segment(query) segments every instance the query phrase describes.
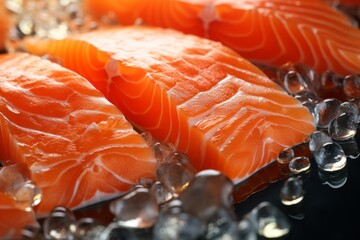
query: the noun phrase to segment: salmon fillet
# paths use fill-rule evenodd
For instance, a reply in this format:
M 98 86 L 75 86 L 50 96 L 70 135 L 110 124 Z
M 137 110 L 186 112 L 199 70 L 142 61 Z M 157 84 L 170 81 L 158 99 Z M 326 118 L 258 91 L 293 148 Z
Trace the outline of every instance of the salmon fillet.
M 8 35 L 9 27 L 10 23 L 9 16 L 5 8 L 4 1 L 5 0 L 0 0 L 0 51 L 2 51 L 5 47 L 5 42 Z
M 25 47 L 29 52 L 41 55 L 46 54 L 62 62 L 63 66 L 72 69 L 86 78 L 123 112 L 126 117 L 137 127 L 150 133 L 159 140 L 174 143 L 178 150 L 188 153 L 192 163 L 198 170 L 207 169 L 214 169 L 222 171 L 236 182 L 242 180 L 274 160 L 282 149 L 303 141 L 314 129 L 313 119 L 309 111 L 294 98 L 288 95 L 276 84 L 267 78 L 263 72 L 232 50 L 216 42 L 190 35 L 186 35 L 174 30 L 148 27 L 131 26 L 100 30 L 59 40 L 26 41 Z
M 49 61 L 23 53 L 0 55 L 0 156 L 5 165 L 20 163 L 25 163 L 31 172 L 31 179 L 43 192 L 42 202 L 36 208 L 38 216 L 48 213 L 56 206 L 62 206 L 74 209 L 117 196 L 125 192 L 142 177 L 155 178 L 156 162 L 153 149 L 148 146 L 142 137 L 125 118 L 123 114 L 86 80 L 77 74 Z
M 322 0 L 298 0 L 294 1 L 284 0 L 152 0 L 145 1 L 139 0 L 105 0 L 101 1 L 93 0 L 84 0 L 85 11 L 98 18 L 110 12 L 116 16 L 120 24 L 132 24 L 140 18 L 145 25 L 150 25 L 176 29 L 188 33 L 219 41 L 235 50 L 247 59 L 259 63 L 278 67 L 290 61 L 296 64 L 305 64 L 321 72 L 330 70 L 340 75 L 355 73 L 360 73 L 360 30 L 352 25 L 347 17 Z

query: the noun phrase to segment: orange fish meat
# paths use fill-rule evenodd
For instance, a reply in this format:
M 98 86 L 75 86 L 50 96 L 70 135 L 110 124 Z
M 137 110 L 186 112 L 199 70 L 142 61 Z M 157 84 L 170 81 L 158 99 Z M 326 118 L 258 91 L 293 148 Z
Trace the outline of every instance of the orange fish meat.
M 127 121 L 122 113 L 85 79 L 77 74 L 49 61 L 23 53 L 4 55 L 0 56 L 0 124 L 1 130 L 0 153 L 1 160 L 7 160 L 3 164 L 25 163 L 31 172 L 31 180 L 41 189 L 43 194 L 42 201 L 37 207 L 36 211 L 39 216 L 46 214 L 56 206 L 62 206 L 74 209 L 117 196 L 125 192 L 142 177 L 155 178 L 156 162 L 153 149 L 148 146 L 142 136 L 134 130 L 132 125 Z
M 0 0 L 0 51 L 4 49 L 5 49 L 5 42 L 8 35 L 10 20 L 9 21 L 9 16 L 5 8 L 3 0 Z
M 299 0 L 295 1 L 283 0 L 152 0 L 145 1 L 139 0 L 84 0 L 85 11 L 98 18 L 111 13 L 116 16 L 120 24 L 133 24 L 137 19 L 141 19 L 145 25 L 151 25 L 175 29 L 219 41 L 235 50 L 244 57 L 255 62 L 278 67 L 290 61 L 296 64 L 305 64 L 321 72 L 330 70 L 340 75 L 344 75 L 352 73 L 360 73 L 360 30 L 353 26 L 347 17 L 322 0 Z
M 127 119 L 142 130 L 147 131 L 159 140 L 174 143 L 178 150 L 188 153 L 191 162 L 197 170 L 208 169 L 220 170 L 235 181 L 240 181 L 274 160 L 282 149 L 303 141 L 314 129 L 313 119 L 308 109 L 302 106 L 299 101 L 288 95 L 276 84 L 267 78 L 263 72 L 232 50 L 217 42 L 169 29 L 135 26 L 100 30 L 75 36 L 62 40 L 28 40 L 24 46 L 29 52 L 40 55 L 46 54 L 62 62 L 63 66 L 70 68 L 86 78 L 123 112 Z

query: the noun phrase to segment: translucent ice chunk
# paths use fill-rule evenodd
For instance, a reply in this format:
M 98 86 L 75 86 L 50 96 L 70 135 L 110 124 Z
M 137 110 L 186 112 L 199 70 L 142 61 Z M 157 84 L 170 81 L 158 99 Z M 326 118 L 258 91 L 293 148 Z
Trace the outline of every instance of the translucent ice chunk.
M 168 156 L 165 162 L 161 163 L 157 170 L 157 178 L 170 192 L 176 196 L 185 189 L 186 189 L 190 181 L 194 178 L 195 172 L 194 168 L 189 164 L 187 157 L 184 153 L 175 152 Z
M 357 105 L 356 104 L 356 103 L 349 101 L 350 102 L 345 102 L 341 103 L 339 111 L 339 114 L 344 113 L 349 113 L 351 114 L 356 118 L 354 119 L 358 119 L 359 111 L 359 109 Z
M 343 149 L 346 156 L 352 159 L 356 159 L 360 154 L 357 142 L 354 138 L 350 138 L 345 141 L 342 141 L 338 142 L 339 144 L 342 148 Z
M 139 240 L 136 237 L 134 233 L 120 225 L 119 224 L 118 222 L 112 222 L 102 230 L 101 229 L 97 232 L 98 233 L 94 232 L 94 238 L 88 238 L 92 240 L 94 239 L 99 240 Z
M 341 169 L 345 167 L 346 165 L 346 158 L 345 154 L 343 150 L 339 144 L 334 142 L 328 142 L 323 145 L 319 150 L 314 153 L 314 156 L 317 164 L 319 168 L 325 171 L 336 171 Z
M 284 77 L 284 86 L 288 93 L 293 94 L 295 94 L 308 88 L 308 86 L 301 75 L 296 71 L 290 71 L 286 73 Z
M 183 202 L 184 211 L 188 212 L 205 220 L 209 217 L 213 215 L 217 210 L 223 208 L 227 209 L 231 209 L 233 201 L 232 195 L 233 189 L 233 182 L 223 174 L 217 171 L 213 170 L 205 170 L 197 173 L 195 177 L 186 190 L 185 190 L 179 195 L 179 199 Z
M 174 145 L 170 143 L 157 142 L 152 145 L 153 149 L 154 147 L 156 157 L 159 163 L 160 162 L 164 162 L 166 158 L 176 150 Z
M 159 214 L 159 208 L 157 204 L 155 196 L 146 188 L 139 187 L 134 189 L 130 192 L 123 196 L 111 202 L 110 206 L 110 210 L 115 216 L 117 223 L 121 226 L 132 228 L 147 228 L 153 226 L 157 219 Z
M 62 207 L 57 207 L 52 210 L 52 211 L 48 217 L 44 220 L 43 227 L 44 235 L 46 239 L 72 239 L 74 238 L 73 233 L 74 228 L 75 230 L 75 222 L 76 220 L 72 212 L 66 208 Z
M 207 230 L 205 235 L 205 239 L 208 240 L 220 240 L 222 239 L 237 240 L 239 235 L 239 230 L 237 221 L 235 220 L 233 215 L 232 212 L 225 208 L 219 208 L 218 211 L 213 212 L 213 214 L 207 218 Z
M 38 205 L 40 202 L 42 198 L 42 194 L 40 188 L 36 187 L 34 184 L 29 181 L 28 181 L 16 191 L 13 196 L 15 199 L 16 207 L 23 209 L 26 211 L 32 211 L 32 207 Z
M 190 214 L 177 209 L 176 210 L 171 207 L 161 212 L 159 219 L 155 225 L 153 231 L 153 239 L 162 240 L 194 240 L 198 239 L 205 234 L 206 228 L 206 224 L 198 218 Z
M 354 137 L 357 131 L 357 117 L 356 117 L 351 113 L 346 112 L 341 114 L 334 119 L 330 122 L 328 131 L 330 137 L 336 140 L 345 140 Z
M 15 200 L 15 207 L 27 211 L 32 211 L 32 207 L 38 205 L 40 202 L 42 197 L 41 190 L 30 181 L 28 176 L 29 174 L 28 169 L 23 165 L 10 165 L 0 169 L 0 191 L 8 193 L 12 195 Z
M 156 198 L 156 200 L 158 204 L 162 204 L 167 202 L 173 198 L 173 196 L 168 190 L 168 189 L 163 186 L 161 182 L 157 181 L 152 185 L 151 190 L 152 194 L 154 194 Z
M 320 76 L 320 81 L 323 88 L 323 89 L 330 90 L 334 89 L 342 85 L 341 84 L 339 77 L 333 72 L 331 71 L 324 71 Z
M 308 171 L 310 168 L 311 163 L 310 162 L 309 158 L 304 156 L 300 156 L 292 159 L 289 164 L 289 168 L 291 172 L 297 174 L 299 173 Z
M 325 143 L 332 142 L 332 139 L 325 133 L 321 131 L 314 131 L 310 136 L 309 144 L 309 148 L 311 152 L 315 152 L 319 150 Z
M 10 165 L 8 166 L 2 167 L 0 170 L 0 191 L 9 193 L 13 195 L 14 194 L 27 182 L 30 180 L 29 176 L 30 174 L 27 168 L 23 165 Z
M 239 240 L 257 240 L 257 230 L 250 221 L 246 218 L 245 218 L 241 220 L 238 225 L 239 231 Z
M 283 185 L 280 192 L 280 196 L 281 202 L 285 205 L 293 205 L 297 204 L 303 200 L 304 196 L 303 184 L 302 180 L 300 176 L 296 177 L 291 177 L 286 180 Z
M 353 98 L 360 98 L 360 76 L 358 75 L 349 75 L 345 77 L 343 81 L 343 88 L 344 92 L 348 97 Z
M 296 93 L 294 97 L 299 100 L 303 104 L 307 102 L 314 102 L 318 100 L 318 96 L 317 95 L 314 91 L 310 90 L 303 90 L 297 93 Z
M 259 235 L 268 238 L 279 238 L 284 236 L 288 234 L 290 230 L 290 224 L 288 219 L 286 215 L 273 205 L 268 202 L 262 202 L 250 212 L 249 217 L 257 230 Z
M 96 238 L 100 233 L 102 231 L 106 228 L 105 227 L 97 222 L 95 219 L 91 218 L 82 218 L 75 222 L 74 235 L 75 239 L 96 239 Z
M 314 116 L 317 127 L 322 128 L 327 128 L 331 121 L 335 118 L 336 118 L 339 112 L 340 107 L 341 103 L 339 100 L 333 98 L 329 98 L 324 100 L 317 103 L 314 109 Z

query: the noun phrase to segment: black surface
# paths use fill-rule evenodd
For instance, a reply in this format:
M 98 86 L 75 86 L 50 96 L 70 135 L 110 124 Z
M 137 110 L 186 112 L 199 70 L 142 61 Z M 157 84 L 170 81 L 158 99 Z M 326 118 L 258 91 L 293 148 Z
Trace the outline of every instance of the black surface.
M 303 177 L 305 194 L 303 202 L 303 208 L 304 218 L 300 220 L 288 216 L 292 226 L 290 234 L 286 239 L 298 240 L 303 239 L 330 239 L 343 240 L 360 239 L 360 157 L 356 159 L 347 158 L 347 165 L 345 173 L 347 176 L 347 182 L 340 188 L 332 188 L 327 184 L 323 184 L 319 176 L 316 163 L 312 158 L 310 172 Z M 237 215 L 240 219 L 253 208 L 260 203 L 264 201 L 269 201 L 285 213 L 288 213 L 288 209 L 280 202 L 279 192 L 285 180 L 282 180 L 272 184 L 263 190 L 250 196 L 247 200 L 235 205 Z M 356 137 L 359 144 L 359 133 Z

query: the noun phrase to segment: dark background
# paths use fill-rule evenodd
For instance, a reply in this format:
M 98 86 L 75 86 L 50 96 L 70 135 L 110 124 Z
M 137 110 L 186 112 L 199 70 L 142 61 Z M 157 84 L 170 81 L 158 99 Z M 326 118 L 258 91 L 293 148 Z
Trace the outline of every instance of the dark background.
M 303 177 L 305 194 L 302 207 L 304 215 L 303 219 L 299 220 L 289 217 L 290 222 L 292 227 L 289 235 L 286 239 L 296 240 L 305 239 L 339 239 L 343 240 L 360 239 L 360 157 L 353 159 L 347 158 L 347 167 L 341 174 L 347 174 L 347 181 L 341 188 L 332 188 L 327 184 L 323 184 L 319 176 L 315 160 L 311 159 L 311 165 L 310 172 Z M 289 213 L 289 210 L 281 203 L 279 195 L 285 179 L 271 184 L 263 190 L 252 195 L 246 200 L 235 205 L 237 215 L 241 218 L 258 204 L 264 201 L 269 201 L 285 213 Z M 358 144 L 360 139 L 359 132 L 355 137 Z

